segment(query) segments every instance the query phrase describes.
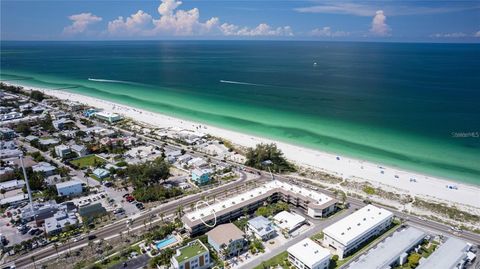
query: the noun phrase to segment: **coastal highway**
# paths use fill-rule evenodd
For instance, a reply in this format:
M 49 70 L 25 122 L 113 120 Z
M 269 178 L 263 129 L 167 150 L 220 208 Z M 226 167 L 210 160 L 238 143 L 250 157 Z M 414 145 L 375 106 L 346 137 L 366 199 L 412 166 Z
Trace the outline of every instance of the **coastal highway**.
M 137 229 L 140 227 L 144 226 L 143 220 L 150 221 L 152 215 L 157 215 L 161 213 L 165 214 L 165 216 L 176 213 L 179 206 L 185 207 L 200 200 L 205 196 L 212 196 L 214 195 L 218 197 L 228 194 L 229 191 L 234 190 L 244 185 L 248 182 L 251 181 L 244 172 L 241 172 L 241 178 L 235 181 L 212 189 L 206 190 L 200 193 L 177 199 L 161 205 L 149 211 L 143 211 L 140 215 L 129 218 L 130 219 L 134 219 L 129 226 L 132 229 Z M 15 261 L 17 268 L 29 268 L 33 266 L 31 258 L 33 255 L 35 258 L 37 266 L 49 258 L 55 258 L 57 252 L 52 245 L 50 245 L 37 251 L 30 252 L 19 257 Z M 127 230 L 126 219 L 123 219 L 103 227 L 98 230 L 92 231 L 88 234 L 97 236 L 95 240 L 108 238 L 119 235 L 118 234 Z M 67 244 L 58 246 L 58 252 L 60 253 L 69 249 L 74 249 L 88 243 L 88 239 L 86 237 L 81 240 Z M 268 178 L 262 175 L 260 178 L 253 179 L 258 182 Z

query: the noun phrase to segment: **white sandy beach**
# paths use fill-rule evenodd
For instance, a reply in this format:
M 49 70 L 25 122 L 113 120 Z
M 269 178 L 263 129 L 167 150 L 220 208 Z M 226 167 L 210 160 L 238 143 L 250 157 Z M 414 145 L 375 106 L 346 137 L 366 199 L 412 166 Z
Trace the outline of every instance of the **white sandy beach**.
M 95 98 L 63 91 L 44 89 L 38 89 L 49 95 L 65 100 L 76 101 L 108 111 L 117 113 L 141 122 L 159 127 L 175 127 L 190 130 L 194 130 L 201 125 L 202 132 L 227 139 L 241 146 L 252 147 L 259 143 L 275 143 L 284 153 L 287 158 L 298 164 L 333 174 L 352 180 L 368 181 L 375 185 L 389 191 L 394 190 L 438 201 L 456 204 L 460 206 L 474 207 L 480 211 L 480 187 L 428 176 L 408 171 L 403 171 L 390 167 L 360 160 L 334 155 L 316 150 L 309 149 L 268 139 L 197 123 L 139 109 Z M 455 186 L 459 189 L 450 189 L 445 186 Z M 411 182 L 413 178 L 417 182 Z

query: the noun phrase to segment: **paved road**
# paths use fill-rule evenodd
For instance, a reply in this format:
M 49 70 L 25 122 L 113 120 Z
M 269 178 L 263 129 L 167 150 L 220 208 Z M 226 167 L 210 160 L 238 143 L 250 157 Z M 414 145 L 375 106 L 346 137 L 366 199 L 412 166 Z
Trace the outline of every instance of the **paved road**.
M 218 197 L 245 184 L 245 183 L 249 181 L 246 174 L 242 173 L 239 180 L 194 195 L 184 197 L 161 205 L 149 211 L 144 211 L 140 215 L 130 218 L 135 220 L 130 225 L 131 230 L 144 226 L 143 221 L 151 219 L 152 214 L 157 215 L 161 213 L 167 215 L 176 213 L 179 206 L 186 206 L 197 201 L 201 200 L 203 195 L 215 195 Z M 48 260 L 46 259 L 55 257 L 56 252 L 53 246 L 48 246 L 40 250 L 25 254 L 15 260 L 17 268 L 28 268 L 31 264 L 31 256 L 34 256 L 37 261 L 37 265 Z M 98 239 L 103 239 L 118 235 L 120 233 L 126 231 L 126 220 L 121 220 L 90 233 L 90 235 L 96 235 Z M 86 245 L 88 242 L 87 238 L 70 244 L 70 248 L 74 249 L 75 247 Z M 58 246 L 58 253 L 67 250 L 68 246 Z M 265 180 L 263 179 L 255 179 L 258 180 Z

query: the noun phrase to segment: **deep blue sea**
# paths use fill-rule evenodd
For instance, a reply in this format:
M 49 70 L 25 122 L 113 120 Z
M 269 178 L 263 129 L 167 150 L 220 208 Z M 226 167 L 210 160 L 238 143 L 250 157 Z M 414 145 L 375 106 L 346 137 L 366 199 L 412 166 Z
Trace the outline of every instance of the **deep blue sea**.
M 59 89 L 106 99 L 170 115 L 312 148 L 367 160 L 459 181 L 480 184 L 480 137 L 474 137 L 480 133 L 480 44 L 437 44 L 321 42 L 241 41 L 114 41 L 108 42 L 1 42 L 0 79 L 10 82 Z

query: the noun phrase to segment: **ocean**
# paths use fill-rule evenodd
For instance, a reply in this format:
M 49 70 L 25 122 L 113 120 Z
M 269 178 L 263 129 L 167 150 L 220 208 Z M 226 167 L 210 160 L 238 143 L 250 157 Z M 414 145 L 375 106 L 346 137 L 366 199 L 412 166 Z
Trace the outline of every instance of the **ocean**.
M 1 45 L 0 77 L 2 81 L 62 90 L 96 97 L 164 114 L 337 154 L 361 159 L 480 186 L 480 44 L 372 43 L 344 42 L 220 41 L 120 41 L 98 42 L 23 42 L 3 41 Z

